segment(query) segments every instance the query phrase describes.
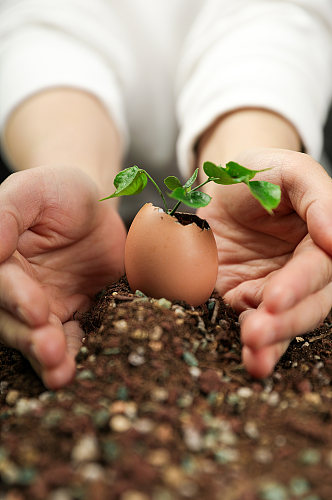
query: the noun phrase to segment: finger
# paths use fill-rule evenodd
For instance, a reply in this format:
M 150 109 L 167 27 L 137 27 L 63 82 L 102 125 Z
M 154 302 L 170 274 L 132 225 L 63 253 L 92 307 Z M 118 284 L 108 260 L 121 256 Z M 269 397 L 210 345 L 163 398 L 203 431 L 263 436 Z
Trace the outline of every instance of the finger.
M 37 189 L 38 182 L 38 178 L 35 172 L 29 171 L 27 172 L 21 172 L 13 174 L 6 179 L 0 186 L 0 239 L 1 243 L 0 252 L 0 262 L 2 262 L 11 256 L 16 249 L 19 236 L 28 228 L 35 223 L 39 215 L 42 211 L 42 200 L 40 195 L 42 188 L 42 184 L 39 177 L 39 185 Z
M 75 375 L 76 369 L 76 364 L 74 358 L 68 353 L 66 353 L 65 356 L 60 364 L 54 368 L 47 369 L 47 368 L 41 366 L 39 362 L 29 356 L 27 357 L 30 363 L 35 371 L 43 381 L 44 385 L 48 388 L 53 390 L 58 389 L 70 383 Z
M 248 168 L 259 169 L 277 167 L 268 172 L 269 181 L 281 184 L 284 202 L 288 199 L 295 210 L 308 225 L 309 232 L 316 244 L 325 250 L 328 254 L 332 256 L 332 185 L 331 178 L 319 163 L 306 154 L 291 151 L 276 149 L 262 149 L 246 152 L 241 159 Z
M 270 312 L 279 313 L 292 307 L 308 296 L 322 289 L 332 281 L 332 261 L 331 257 L 318 247 L 316 247 L 309 238 L 305 243 L 301 245 L 301 249 L 295 253 L 293 258 L 280 270 L 276 273 L 271 278 L 265 287 L 263 296 L 265 306 Z
M 76 371 L 76 364 L 74 359 L 69 353 L 65 353 L 65 356 L 62 361 L 59 365 L 52 369 L 42 369 L 40 375 L 46 387 L 53 390 L 58 389 L 67 385 L 72 381 L 75 375 Z
M 3 342 L 10 347 L 19 350 L 24 356 L 32 359 L 39 363 L 42 368 L 50 369 L 59 365 L 64 359 L 66 351 L 66 344 L 63 330 L 60 329 L 51 324 L 44 325 L 33 330 L 18 320 L 5 310 L 0 309 L 0 337 Z
M 262 301 L 264 285 L 269 277 L 265 277 L 259 278 L 255 280 L 251 280 L 245 281 L 229 291 L 225 293 L 223 297 L 226 303 L 232 307 L 235 311 L 240 312 L 245 311 L 249 309 L 256 309 Z
M 241 336 L 243 344 L 253 349 L 258 350 L 265 346 L 271 345 L 282 341 L 291 339 L 298 335 L 301 335 L 316 328 L 325 319 L 331 308 L 332 304 L 332 282 L 327 286 L 318 292 L 307 297 L 294 307 L 278 314 L 273 314 L 262 307 L 253 313 L 242 318 L 241 331 Z
M 271 374 L 275 366 L 281 357 L 287 349 L 289 345 L 289 341 L 285 341 L 269 346 L 263 347 L 262 349 L 256 350 L 251 349 L 247 346 L 244 346 L 242 350 L 242 360 L 244 365 L 246 369 L 253 377 L 258 378 L 265 378 Z
M 78 321 L 67 321 L 63 326 L 65 334 L 67 346 L 67 350 L 69 354 L 73 357 L 75 357 L 79 351 L 79 350 L 82 345 L 82 339 L 84 335 L 83 331 L 80 327 Z
M 34 279 L 25 272 L 18 263 L 16 258 L 13 257 L 0 266 L 0 307 L 7 310 L 21 321 L 32 327 L 36 327 L 46 323 L 49 316 L 49 305 L 46 297 L 42 289 Z

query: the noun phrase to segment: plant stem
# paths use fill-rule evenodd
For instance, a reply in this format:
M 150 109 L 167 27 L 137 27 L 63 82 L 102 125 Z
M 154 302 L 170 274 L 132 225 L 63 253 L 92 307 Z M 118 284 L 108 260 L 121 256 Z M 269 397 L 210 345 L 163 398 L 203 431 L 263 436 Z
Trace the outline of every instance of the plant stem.
M 209 182 L 215 179 L 211 177 L 207 177 L 209 178 L 207 179 L 203 182 L 194 188 L 193 187 L 192 191 L 196 191 L 197 190 Z
M 171 210 L 171 211 L 168 212 L 170 216 L 174 215 L 174 214 L 181 203 L 181 201 L 178 201 L 175 205 Z
M 151 176 L 144 170 L 145 173 L 149 179 L 154 185 L 157 190 L 163 201 L 164 206 L 165 210 L 165 213 L 168 213 L 168 209 L 165 198 L 162 192 L 157 184 Z
M 195 191 L 209 182 L 213 180 L 213 178 L 209 177 L 209 178 L 191 190 L 192 192 Z M 169 211 L 169 215 L 174 215 L 174 214 L 178 208 L 181 203 L 181 201 L 178 201 L 173 208 Z

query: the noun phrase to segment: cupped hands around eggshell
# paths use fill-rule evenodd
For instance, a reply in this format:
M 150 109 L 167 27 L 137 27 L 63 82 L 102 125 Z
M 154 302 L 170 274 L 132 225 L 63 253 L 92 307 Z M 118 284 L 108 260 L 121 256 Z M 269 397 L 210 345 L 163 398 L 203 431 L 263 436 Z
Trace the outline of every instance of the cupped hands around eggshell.
M 152 297 L 159 298 L 163 297 L 172 300 L 182 300 L 194 306 L 198 306 L 208 300 L 214 288 L 216 282 L 218 266 L 218 258 L 216 244 L 213 233 L 205 220 L 203 229 L 195 222 L 184 225 L 179 222 L 176 217 L 165 213 L 162 209 L 147 203 L 139 211 L 133 221 L 128 233 L 125 248 L 125 266 L 127 278 L 132 291 L 139 290 Z M 198 221 L 198 217 L 194 215 L 194 220 Z

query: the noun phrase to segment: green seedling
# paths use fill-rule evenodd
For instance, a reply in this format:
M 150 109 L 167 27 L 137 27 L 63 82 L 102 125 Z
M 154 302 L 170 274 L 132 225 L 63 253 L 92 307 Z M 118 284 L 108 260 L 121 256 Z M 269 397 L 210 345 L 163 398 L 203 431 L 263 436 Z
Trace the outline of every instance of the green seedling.
M 267 212 L 271 214 L 273 209 L 277 208 L 280 202 L 281 196 L 281 191 L 279 186 L 265 181 L 252 181 L 253 178 L 257 173 L 271 169 L 257 170 L 252 170 L 244 167 L 233 161 L 229 162 L 223 167 L 208 161 L 203 164 L 203 170 L 207 176 L 206 180 L 195 187 L 192 187 L 198 177 L 198 167 L 193 174 L 184 184 L 175 176 L 169 176 L 164 179 L 164 183 L 170 191 L 167 193 L 169 197 L 177 201 L 174 207 L 169 209 L 164 195 L 155 181 L 145 170 L 140 168 L 136 165 L 125 169 L 118 173 L 114 180 L 115 192 L 99 201 L 122 196 L 138 194 L 143 191 L 147 184 L 148 180 L 152 182 L 162 199 L 165 211 L 168 215 L 173 215 L 176 211 L 181 203 L 193 208 L 198 208 L 207 206 L 211 202 L 211 197 L 207 194 L 199 190 L 201 188 L 209 182 L 213 182 L 217 184 L 228 185 L 243 183 L 247 185 L 251 193 L 260 203 Z

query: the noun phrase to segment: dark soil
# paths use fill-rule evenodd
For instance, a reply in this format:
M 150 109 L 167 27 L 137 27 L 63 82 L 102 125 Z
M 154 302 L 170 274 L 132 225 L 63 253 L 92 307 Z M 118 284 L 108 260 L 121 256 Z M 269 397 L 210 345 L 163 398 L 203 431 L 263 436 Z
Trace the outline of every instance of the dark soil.
M 78 359 L 77 377 L 70 386 L 56 392 L 46 390 L 22 356 L 13 350 L 0 345 L 0 500 L 63 500 L 78 499 L 107 500 L 111 499 L 132 500 L 214 499 L 227 500 L 332 500 L 332 326 L 330 317 L 318 330 L 294 340 L 271 377 L 262 381 L 252 380 L 241 364 L 241 348 L 236 314 L 215 295 L 203 306 L 195 309 L 185 304 L 152 299 L 129 292 L 125 279 L 101 293 L 90 312 L 81 318 L 86 334 Z

